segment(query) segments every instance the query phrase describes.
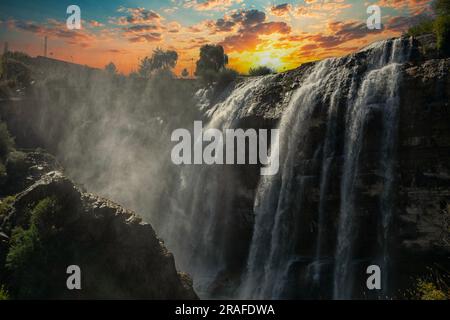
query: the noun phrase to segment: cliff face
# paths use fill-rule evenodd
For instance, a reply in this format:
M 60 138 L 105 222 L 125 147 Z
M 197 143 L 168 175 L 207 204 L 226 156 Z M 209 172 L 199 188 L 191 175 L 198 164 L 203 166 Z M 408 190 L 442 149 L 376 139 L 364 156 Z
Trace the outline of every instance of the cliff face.
M 406 282 L 409 274 L 427 267 L 449 269 L 450 245 L 450 59 L 431 59 L 415 65 L 407 66 L 404 72 L 404 82 L 401 89 L 402 94 L 401 113 L 399 127 L 398 188 L 395 192 L 398 196 L 398 213 L 396 221 L 397 243 L 397 248 L 400 260 L 404 262 L 399 267 L 399 278 Z
M 12 297 L 22 298 L 65 299 L 196 299 L 190 278 L 185 274 L 177 273 L 173 256 L 156 236 L 152 227 L 144 222 L 134 213 L 106 199 L 83 191 L 59 171 L 50 171 L 56 167 L 37 159 L 45 157 L 36 152 L 28 155 L 28 163 L 38 162 L 24 173 L 28 187 L 17 195 L 4 201 L 0 218 L 0 233 L 2 237 L 0 259 L 0 278 L 9 289 Z M 68 290 L 66 286 L 66 268 L 71 265 L 78 265 L 81 269 L 81 290 Z M 42 174 L 28 175 L 37 170 Z
M 450 240 L 450 58 L 441 58 L 430 47 L 434 40 L 430 35 L 416 39 L 405 39 L 404 47 L 381 53 L 370 48 L 332 62 L 339 72 L 332 69 L 322 75 L 327 81 L 311 80 L 310 74 L 320 71 L 316 63 L 307 64 L 295 70 L 265 78 L 246 95 L 232 126 L 243 128 L 273 128 L 283 123 L 283 116 L 299 96 L 295 112 L 290 116 L 304 119 L 294 124 L 288 121 L 290 128 L 283 139 L 301 139 L 288 145 L 294 159 L 271 190 L 262 189 L 257 167 L 247 166 L 236 169 L 234 176 L 234 208 L 227 211 L 241 231 L 238 243 L 235 234 L 223 248 L 232 252 L 248 251 L 246 259 L 231 258 L 210 288 L 213 294 L 240 294 L 256 297 L 320 298 L 402 296 L 402 292 L 412 285 L 412 280 L 427 274 L 429 269 L 449 270 Z M 382 266 L 384 292 L 380 294 L 368 291 L 365 285 L 366 269 L 371 263 Z M 254 250 L 258 220 L 268 212 L 260 231 L 268 236 L 260 236 L 261 249 Z M 386 53 L 391 56 L 392 64 L 387 63 L 374 71 L 374 60 Z M 253 283 L 245 284 L 245 279 L 253 275 L 248 271 L 253 249 L 255 261 Z M 210 109 L 223 104 L 227 97 L 211 98 Z M 238 92 L 254 79 L 242 79 L 233 91 Z M 402 51 L 407 52 L 403 62 L 392 57 Z M 363 116 L 352 126 L 352 120 L 360 110 L 364 110 Z M 358 97 L 362 103 L 352 112 L 350 108 Z M 283 284 L 270 285 L 278 275 Z M 266 200 L 269 209 L 257 209 Z M 360 83 L 361 89 L 356 93 L 353 88 Z M 267 193 L 254 201 L 262 191 Z M 275 258 L 261 258 L 265 255 Z

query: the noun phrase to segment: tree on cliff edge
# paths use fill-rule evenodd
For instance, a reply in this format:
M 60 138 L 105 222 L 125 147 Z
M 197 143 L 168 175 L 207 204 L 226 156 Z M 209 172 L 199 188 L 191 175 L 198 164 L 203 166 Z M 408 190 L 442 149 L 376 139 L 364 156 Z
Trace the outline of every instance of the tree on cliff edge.
M 450 56 L 450 0 L 437 0 L 433 3 L 433 7 L 435 14 L 435 18 L 430 17 L 423 20 L 419 23 L 413 26 L 408 30 L 407 34 L 411 36 L 419 36 L 424 34 L 435 33 L 437 40 L 437 47 L 441 54 L 446 56 Z
M 434 23 L 434 30 L 436 34 L 437 38 L 437 45 L 439 50 L 445 55 L 450 56 L 450 0 L 438 0 L 434 3 L 434 7 L 437 17 Z
M 209 84 L 215 81 L 219 72 L 223 70 L 228 63 L 228 57 L 225 53 L 223 47 L 219 45 L 205 45 L 200 48 L 200 57 L 196 64 L 196 68 L 195 75 L 205 82 Z

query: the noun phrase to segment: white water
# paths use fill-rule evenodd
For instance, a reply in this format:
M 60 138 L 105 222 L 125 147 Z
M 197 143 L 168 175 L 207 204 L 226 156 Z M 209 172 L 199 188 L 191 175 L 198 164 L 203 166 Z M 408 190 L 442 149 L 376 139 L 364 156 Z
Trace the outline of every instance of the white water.
M 407 58 L 411 45 L 406 40 L 399 40 L 381 42 L 365 50 L 368 57 L 368 68 L 362 76 L 358 77 L 354 74 L 354 69 L 346 64 L 346 58 L 325 60 L 316 64 L 293 96 L 280 122 L 280 145 L 272 149 L 279 153 L 281 167 L 279 175 L 263 179 L 259 185 L 255 202 L 255 225 L 246 272 L 243 276 L 240 291 L 240 298 L 285 298 L 294 264 L 304 261 L 311 261 L 304 283 L 321 284 L 321 268 L 323 261 L 331 258 L 322 256 L 322 245 L 326 230 L 325 222 L 328 218 L 325 206 L 325 199 L 329 190 L 330 179 L 339 177 L 330 177 L 329 170 L 336 152 L 337 109 L 340 100 L 346 99 L 344 159 L 340 189 L 341 202 L 334 259 L 333 284 L 332 297 L 336 299 L 352 298 L 353 280 L 352 274 L 354 237 L 356 225 L 355 217 L 358 213 L 355 203 L 355 189 L 365 126 L 371 108 L 379 108 L 383 113 L 381 156 L 378 173 L 383 176 L 383 191 L 381 196 L 379 213 L 382 229 L 378 233 L 381 247 L 379 261 L 383 270 L 388 267 L 388 241 L 393 209 L 391 196 L 394 178 L 394 157 L 398 111 L 398 98 L 397 93 L 401 65 Z M 316 157 L 320 147 L 323 154 L 320 176 L 320 193 L 316 247 L 314 257 L 299 256 L 296 249 L 301 238 L 298 234 L 302 203 L 310 177 L 302 174 L 302 158 L 306 139 L 313 123 L 313 115 L 321 103 L 326 104 L 328 116 L 327 131 L 324 142 L 318 146 L 312 161 L 317 161 Z M 387 285 L 385 276 L 382 285 Z M 346 81 L 350 83 L 344 91 Z
M 397 126 L 398 100 L 397 95 L 401 65 L 409 56 L 409 42 L 407 48 L 401 38 L 394 41 L 380 42 L 377 47 L 373 48 L 374 52 L 372 62 L 358 90 L 354 92 L 355 101 L 348 110 L 346 117 L 346 141 L 344 149 L 344 159 L 343 174 L 341 184 L 341 200 L 340 217 L 335 258 L 333 298 L 338 299 L 348 299 L 352 297 L 353 282 L 352 255 L 353 245 L 355 240 L 353 236 L 357 227 L 354 222 L 357 211 L 355 207 L 355 189 L 364 129 L 371 108 L 379 108 L 383 114 L 382 130 L 381 161 L 379 174 L 383 175 L 383 192 L 381 198 L 380 218 L 382 222 L 382 229 L 379 233 L 383 248 L 381 255 L 382 262 L 380 266 L 383 271 L 383 286 L 387 284 L 386 278 L 388 262 L 387 245 L 393 205 L 390 196 L 394 178 L 393 173 L 393 152 L 396 145 L 395 133 Z
M 189 272 L 195 280 L 194 285 L 198 293 L 203 296 L 219 272 L 224 268 L 228 219 L 232 216 L 231 210 L 236 188 L 232 170 L 226 166 L 187 166 L 181 169 L 181 183 L 173 198 L 170 209 L 172 213 L 165 222 L 162 232 L 170 250 L 174 252 L 180 269 Z M 223 130 L 234 127 L 235 122 L 250 105 L 252 96 L 257 88 L 266 82 L 271 80 L 272 76 L 253 79 L 248 79 L 238 85 L 225 100 L 207 110 L 207 103 L 204 97 L 205 92 L 199 92 L 200 105 L 209 121 L 204 129 L 214 128 Z
M 298 88 L 288 99 L 279 124 L 279 144 L 271 145 L 271 157 L 279 156 L 280 168 L 278 175 L 261 178 L 254 199 L 254 226 L 245 270 L 241 277 L 240 285 L 231 297 L 256 299 L 306 297 L 311 288 L 322 290 L 319 296 L 338 299 L 354 298 L 354 267 L 358 262 L 354 252 L 357 231 L 361 222 L 357 218 L 360 213 L 355 200 L 359 169 L 368 119 L 374 110 L 382 114 L 379 144 L 376 148 L 380 155 L 377 171 L 383 185 L 377 212 L 376 238 L 376 256 L 371 258 L 384 270 L 390 267 L 389 250 L 390 228 L 394 211 L 392 193 L 395 181 L 395 158 L 398 111 L 398 90 L 402 65 L 408 58 L 411 45 L 406 39 L 379 42 L 352 56 L 321 61 L 312 66 Z M 227 166 L 187 166 L 181 169 L 179 185 L 173 196 L 167 216 L 159 231 L 176 257 L 179 269 L 189 272 L 194 277 L 194 286 L 201 297 L 208 298 L 211 284 L 227 266 L 230 242 L 235 241 L 229 235 L 236 217 L 234 203 L 238 189 L 236 171 Z M 243 80 L 222 102 L 210 107 L 203 91 L 198 94 L 201 99 L 199 105 L 208 120 L 207 128 L 227 129 L 236 126 L 236 122 L 257 105 L 252 105 L 258 88 L 272 81 L 273 76 Z M 318 185 L 318 205 L 314 217 L 305 217 L 305 209 L 311 202 L 312 187 Z M 340 196 L 340 205 L 337 218 L 332 216 L 326 202 L 331 192 Z M 322 125 L 326 126 L 323 134 L 316 142 L 315 130 Z M 383 272 L 383 289 L 389 282 Z M 307 251 L 302 246 L 305 241 L 309 244 Z M 337 185 L 340 190 L 330 190 Z

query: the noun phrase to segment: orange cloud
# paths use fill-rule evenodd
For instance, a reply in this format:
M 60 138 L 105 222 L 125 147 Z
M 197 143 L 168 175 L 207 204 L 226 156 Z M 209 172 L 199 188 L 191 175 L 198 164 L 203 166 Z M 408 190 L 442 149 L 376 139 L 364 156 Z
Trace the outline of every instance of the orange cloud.
M 240 3 L 244 0 L 187 0 L 189 1 L 185 1 L 184 7 L 187 8 L 192 8 L 198 11 L 202 11 L 213 10 L 222 11 L 236 3 Z

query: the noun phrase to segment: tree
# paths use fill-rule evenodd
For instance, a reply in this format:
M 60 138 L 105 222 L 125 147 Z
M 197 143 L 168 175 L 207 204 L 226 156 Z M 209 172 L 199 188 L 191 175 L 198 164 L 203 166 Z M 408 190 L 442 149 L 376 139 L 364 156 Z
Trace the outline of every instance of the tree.
M 203 45 L 200 50 L 200 57 L 196 64 L 196 70 L 195 74 L 198 76 L 201 76 L 206 73 L 211 71 L 216 73 L 223 69 L 228 62 L 228 56 L 224 52 L 223 46 L 218 45 Z
M 261 76 L 275 73 L 274 70 L 266 66 L 258 66 L 260 67 L 250 68 L 249 73 L 250 76 Z
M 105 71 L 112 75 L 115 75 L 117 73 L 117 69 L 116 65 L 112 62 L 110 62 L 110 63 L 106 65 L 104 69 L 105 69 Z
M 450 53 L 450 15 L 441 15 L 436 18 L 436 19 L 434 23 L 434 30 L 436 34 L 437 40 L 437 46 L 441 53 L 449 57 Z
M 436 0 L 433 6 L 434 6 L 434 9 L 437 15 L 442 16 L 446 15 L 450 15 L 450 0 Z
M 189 75 L 189 73 L 187 69 L 185 67 L 182 71 L 181 75 L 183 78 L 187 78 Z
M 170 51 L 172 50 L 165 51 L 160 48 L 158 48 L 153 51 L 152 57 L 146 57 L 140 61 L 139 68 L 139 73 L 142 77 L 147 78 L 151 76 L 154 72 L 159 71 L 169 71 L 176 66 L 178 58 L 178 53 L 175 51 Z
M 409 29 L 407 34 L 413 36 L 417 36 L 429 33 L 435 33 L 437 40 L 437 47 L 440 53 L 445 56 L 450 56 L 450 0 L 436 0 L 433 5 L 436 17 L 435 19 L 425 19 Z

